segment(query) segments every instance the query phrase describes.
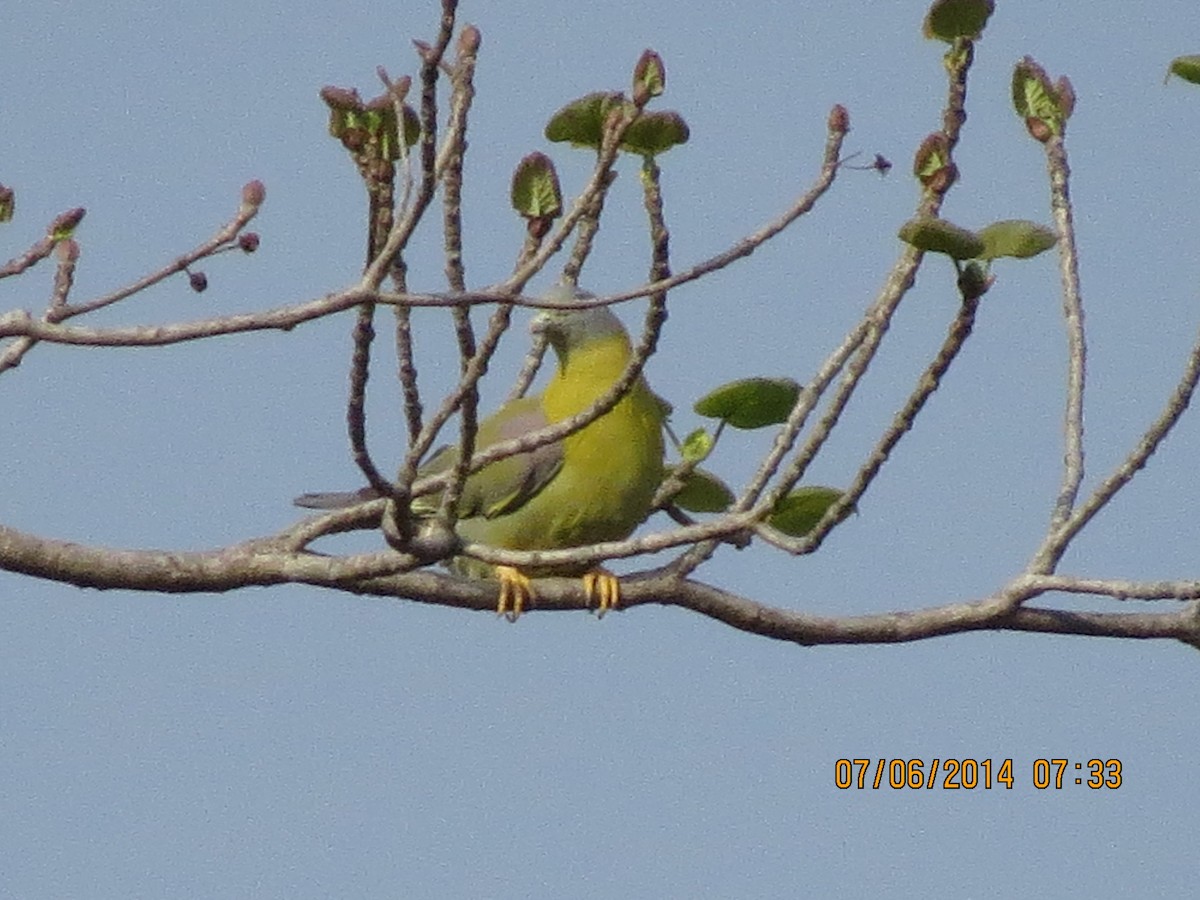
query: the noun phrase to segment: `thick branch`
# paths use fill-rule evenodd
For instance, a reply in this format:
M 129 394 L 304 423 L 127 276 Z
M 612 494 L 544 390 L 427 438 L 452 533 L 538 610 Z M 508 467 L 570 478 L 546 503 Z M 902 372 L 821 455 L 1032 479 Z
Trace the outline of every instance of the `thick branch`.
M 362 594 L 401 598 L 459 608 L 492 611 L 497 607 L 497 585 L 493 582 L 465 579 L 427 571 L 406 571 L 415 561 L 390 551 L 336 558 L 282 549 L 275 539 L 260 540 L 206 552 L 185 552 L 112 550 L 38 538 L 0 525 L 0 568 L 82 587 L 174 593 L 205 593 L 285 583 L 303 583 Z M 653 604 L 686 608 L 750 633 L 803 645 L 905 642 L 969 631 L 1002 630 L 1132 638 L 1171 638 L 1200 642 L 1200 620 L 1191 607 L 1167 613 L 1113 613 L 1079 612 L 1011 606 L 1011 598 L 999 595 L 976 602 L 852 617 L 825 617 L 769 606 L 704 583 L 680 579 L 661 569 L 623 579 L 622 608 Z M 530 610 L 587 610 L 589 601 L 577 579 L 545 579 L 537 581 L 535 599 L 526 606 Z M 1043 591 L 1035 582 L 1015 586 L 1032 597 Z

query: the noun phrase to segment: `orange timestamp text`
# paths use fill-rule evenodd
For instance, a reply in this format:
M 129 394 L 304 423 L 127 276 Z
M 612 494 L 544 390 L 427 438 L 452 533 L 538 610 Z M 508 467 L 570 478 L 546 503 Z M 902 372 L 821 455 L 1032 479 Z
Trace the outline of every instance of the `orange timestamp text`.
M 1003 788 L 1011 791 L 1019 782 L 1013 759 L 971 758 L 935 758 L 930 759 L 844 758 L 835 761 L 835 787 L 842 790 L 857 789 L 918 789 L 965 790 Z M 1120 760 L 1095 758 L 1077 761 L 1065 758 L 1038 758 L 1030 766 L 1030 783 L 1037 790 L 1058 790 L 1074 786 L 1086 787 L 1093 790 L 1116 789 L 1123 785 L 1123 767 Z

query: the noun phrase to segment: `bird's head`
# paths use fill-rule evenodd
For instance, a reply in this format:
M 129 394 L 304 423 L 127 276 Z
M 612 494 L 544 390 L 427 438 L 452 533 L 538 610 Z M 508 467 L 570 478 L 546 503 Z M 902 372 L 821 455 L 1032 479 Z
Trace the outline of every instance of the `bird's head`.
M 543 309 L 532 319 L 531 330 L 536 334 L 544 334 L 561 361 L 569 353 L 592 342 L 609 338 L 619 337 L 628 345 L 628 333 L 618 317 L 606 307 L 581 308 L 569 306 L 572 302 L 594 299 L 595 295 L 579 289 L 557 284 L 544 298 L 562 304 L 561 308 Z

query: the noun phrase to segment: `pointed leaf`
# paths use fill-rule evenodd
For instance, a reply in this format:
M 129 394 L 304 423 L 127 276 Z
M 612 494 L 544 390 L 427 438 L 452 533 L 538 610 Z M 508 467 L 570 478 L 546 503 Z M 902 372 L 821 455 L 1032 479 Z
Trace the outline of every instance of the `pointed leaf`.
M 524 218 L 557 218 L 562 212 L 562 194 L 553 162 L 545 154 L 535 152 L 527 155 L 519 163 L 513 175 L 511 190 L 512 207 Z
M 911 219 L 900 228 L 898 234 L 901 239 L 915 247 L 927 252 L 942 253 L 958 260 L 978 258 L 984 249 L 984 243 L 976 233 L 956 225 L 944 219 L 928 216 L 922 216 Z
M 1049 228 L 1038 223 L 1026 220 L 1002 220 L 990 224 L 977 232 L 984 244 L 984 250 L 978 258 L 985 259 L 993 259 L 1001 257 L 1028 258 L 1038 255 L 1053 247 L 1057 241 L 1057 235 Z
M 620 92 L 594 92 L 570 102 L 555 113 L 546 125 L 544 137 L 553 142 L 569 142 L 575 146 L 585 146 L 599 149 L 602 140 L 604 124 L 611 111 L 627 101 Z
M 796 489 L 781 499 L 777 504 L 774 511 L 767 519 L 768 524 L 786 534 L 796 537 L 803 537 L 818 523 L 828 508 L 841 498 L 843 492 L 829 487 L 805 486 Z
M 799 397 L 801 386 L 794 379 L 757 377 L 736 381 L 720 386 L 695 402 L 694 409 L 698 415 L 722 420 L 731 426 L 742 429 L 752 429 L 781 423 L 787 419 Z
M 980 37 L 989 17 L 994 11 L 994 0 L 934 0 L 924 20 L 923 31 L 924 36 L 929 39 L 938 39 L 951 44 L 959 37 L 975 41 Z
M 633 94 L 634 98 L 643 97 L 642 105 L 651 98 L 659 96 L 664 92 L 666 79 L 665 67 L 661 58 L 656 52 L 647 48 L 642 54 L 635 67 L 633 78 Z
M 671 502 L 680 508 L 690 512 L 701 513 L 716 513 L 726 511 L 735 499 L 732 490 L 719 478 L 711 472 L 696 468 L 685 477 L 683 487 L 675 496 Z M 674 468 L 669 466 L 666 474 L 670 475 Z
M 1165 82 L 1172 75 L 1194 84 L 1200 84 L 1200 55 L 1178 56 L 1170 62 Z
M 698 462 L 704 460 L 710 454 L 715 442 L 714 438 L 705 428 L 697 428 L 685 437 L 680 448 L 681 455 L 686 462 Z

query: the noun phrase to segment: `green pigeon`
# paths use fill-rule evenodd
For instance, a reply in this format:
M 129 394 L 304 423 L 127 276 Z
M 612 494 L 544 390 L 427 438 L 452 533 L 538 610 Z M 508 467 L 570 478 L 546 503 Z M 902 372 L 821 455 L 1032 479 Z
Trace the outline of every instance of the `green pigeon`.
M 509 550 L 556 550 L 624 539 L 649 515 L 652 499 L 663 478 L 663 424 L 669 407 L 639 377 L 613 409 L 563 440 L 494 462 L 467 477 L 457 508 L 456 532 L 463 540 Z M 543 333 L 557 355 L 557 369 L 542 393 L 510 401 L 477 425 L 477 452 L 569 418 L 590 408 L 621 376 L 633 355 L 629 333 L 609 308 L 563 308 L 542 310 L 533 320 L 532 330 Z M 460 574 L 498 578 L 501 588 L 497 612 L 515 620 L 533 595 L 530 578 L 548 575 L 582 576 L 589 599 L 601 615 L 620 603 L 618 578 L 600 567 L 558 566 L 526 571 L 456 557 L 449 565 Z M 330 508 L 371 499 L 369 490 L 350 494 L 307 494 L 294 501 L 302 507 Z M 457 447 L 445 447 L 419 469 L 422 476 L 448 471 L 457 459 Z M 560 303 L 592 298 L 590 294 L 559 284 L 545 298 Z M 418 515 L 436 510 L 439 498 L 436 493 L 413 502 Z

